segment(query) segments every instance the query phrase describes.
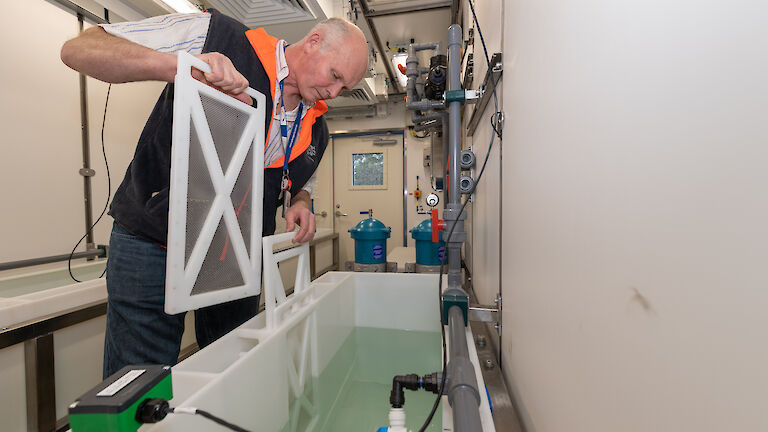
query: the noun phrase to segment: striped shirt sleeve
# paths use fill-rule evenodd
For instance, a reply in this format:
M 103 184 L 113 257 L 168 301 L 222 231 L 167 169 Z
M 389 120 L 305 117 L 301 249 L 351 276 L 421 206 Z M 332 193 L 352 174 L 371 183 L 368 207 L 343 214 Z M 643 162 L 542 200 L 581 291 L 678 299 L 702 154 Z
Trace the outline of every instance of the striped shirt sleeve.
M 107 32 L 113 35 L 161 52 L 174 53 L 184 51 L 194 55 L 202 53 L 210 21 L 210 14 L 201 12 L 200 13 L 184 14 L 179 13 L 148 18 L 140 21 L 111 24 L 102 24 L 101 27 Z
M 315 171 L 310 178 L 302 188 L 302 189 L 307 191 L 311 198 L 313 195 L 313 191 L 317 182 L 317 171 Z

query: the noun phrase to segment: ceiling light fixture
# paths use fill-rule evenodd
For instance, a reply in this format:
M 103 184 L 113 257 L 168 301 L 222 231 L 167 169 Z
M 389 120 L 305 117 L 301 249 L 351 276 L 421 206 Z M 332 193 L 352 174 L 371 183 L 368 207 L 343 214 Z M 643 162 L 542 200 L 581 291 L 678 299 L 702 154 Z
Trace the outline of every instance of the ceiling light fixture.
M 197 13 L 201 11 L 198 7 L 186 0 L 156 0 L 160 3 L 164 4 L 178 13 Z
M 407 76 L 400 72 L 399 64 L 404 68 L 406 67 L 406 59 L 408 55 L 407 52 L 399 52 L 392 55 L 392 62 L 395 68 L 395 74 L 401 87 L 401 88 L 405 88 L 407 84 Z

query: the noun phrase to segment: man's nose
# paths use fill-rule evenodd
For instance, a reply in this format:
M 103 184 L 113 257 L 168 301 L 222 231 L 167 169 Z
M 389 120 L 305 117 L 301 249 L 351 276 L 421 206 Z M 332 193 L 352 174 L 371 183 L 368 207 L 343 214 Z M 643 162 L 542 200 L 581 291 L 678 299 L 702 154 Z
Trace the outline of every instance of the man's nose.
M 330 96 L 330 98 L 334 98 L 338 96 L 341 92 L 343 87 L 341 84 L 337 84 L 330 87 L 328 89 Z

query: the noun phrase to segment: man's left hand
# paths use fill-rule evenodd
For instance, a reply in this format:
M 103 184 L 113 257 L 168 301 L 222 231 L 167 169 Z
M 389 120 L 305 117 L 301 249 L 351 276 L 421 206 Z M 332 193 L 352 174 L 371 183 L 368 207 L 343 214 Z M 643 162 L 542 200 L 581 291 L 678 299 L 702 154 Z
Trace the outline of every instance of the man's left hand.
M 295 244 L 310 241 L 314 237 L 315 229 L 315 216 L 310 209 L 309 194 L 303 190 L 292 200 L 292 206 L 285 212 L 286 232 L 290 232 L 294 230 L 296 223 L 300 228 L 292 240 Z M 302 196 L 306 194 L 306 198 Z

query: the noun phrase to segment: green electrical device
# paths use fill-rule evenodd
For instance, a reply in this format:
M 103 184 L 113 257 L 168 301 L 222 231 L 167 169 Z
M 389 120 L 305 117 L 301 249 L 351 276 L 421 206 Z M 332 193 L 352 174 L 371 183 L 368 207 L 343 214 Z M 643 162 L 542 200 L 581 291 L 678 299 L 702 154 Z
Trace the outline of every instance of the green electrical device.
M 167 401 L 173 398 L 172 390 L 171 371 L 170 366 L 126 366 L 103 382 L 77 399 L 69 408 L 69 421 L 72 432 L 135 432 L 142 424 L 137 419 L 137 413 L 141 404 L 149 399 L 160 398 Z

